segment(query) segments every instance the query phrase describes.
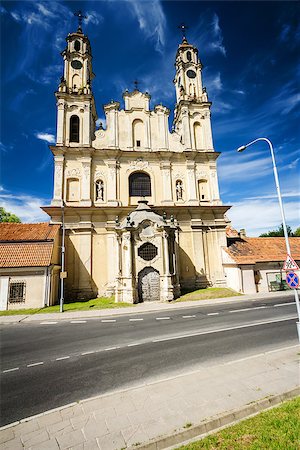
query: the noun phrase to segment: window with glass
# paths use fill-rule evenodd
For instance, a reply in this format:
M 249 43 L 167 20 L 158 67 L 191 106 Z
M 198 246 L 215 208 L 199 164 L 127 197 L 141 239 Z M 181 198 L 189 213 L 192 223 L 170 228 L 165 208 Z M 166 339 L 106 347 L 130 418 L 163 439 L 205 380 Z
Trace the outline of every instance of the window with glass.
M 132 174 L 131 174 L 129 178 L 129 195 L 133 197 L 147 197 L 151 196 L 151 180 L 149 175 L 145 173 L 141 172 L 137 172 Z

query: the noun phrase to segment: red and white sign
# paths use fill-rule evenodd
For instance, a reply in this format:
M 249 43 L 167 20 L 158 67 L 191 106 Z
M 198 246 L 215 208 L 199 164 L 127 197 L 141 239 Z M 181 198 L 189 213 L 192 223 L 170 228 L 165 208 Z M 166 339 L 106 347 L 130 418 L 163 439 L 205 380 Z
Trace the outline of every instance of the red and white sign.
M 287 271 L 294 270 L 299 270 L 299 268 L 297 264 L 294 260 L 290 255 L 287 255 L 287 257 L 285 261 L 283 266 L 283 270 Z

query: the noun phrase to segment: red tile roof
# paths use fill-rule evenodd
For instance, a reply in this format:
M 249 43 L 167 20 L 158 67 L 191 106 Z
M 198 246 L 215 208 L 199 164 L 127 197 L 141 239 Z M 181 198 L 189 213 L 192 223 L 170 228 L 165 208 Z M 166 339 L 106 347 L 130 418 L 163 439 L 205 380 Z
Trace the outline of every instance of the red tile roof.
M 287 253 L 285 244 L 285 240 L 283 237 L 249 238 L 247 237 L 243 239 L 237 240 L 224 249 L 237 264 L 253 264 L 257 262 L 278 261 L 285 261 Z M 293 260 L 300 260 L 300 237 L 294 237 L 289 239 Z
M 46 222 L 44 223 L 23 224 L 17 223 L 0 223 L 0 241 L 5 242 L 9 241 L 13 242 L 36 241 L 46 241 L 53 240 L 58 232 L 60 225 L 53 225 Z
M 4 268 L 21 267 L 45 267 L 50 265 L 54 246 L 54 240 L 59 231 L 60 226 L 47 223 L 21 224 L 16 223 L 0 223 L 0 267 Z
M 0 243 L 0 268 L 25 267 L 46 267 L 51 264 L 51 260 L 54 243 L 52 242 L 45 242 L 33 243 L 27 242 L 29 243 Z

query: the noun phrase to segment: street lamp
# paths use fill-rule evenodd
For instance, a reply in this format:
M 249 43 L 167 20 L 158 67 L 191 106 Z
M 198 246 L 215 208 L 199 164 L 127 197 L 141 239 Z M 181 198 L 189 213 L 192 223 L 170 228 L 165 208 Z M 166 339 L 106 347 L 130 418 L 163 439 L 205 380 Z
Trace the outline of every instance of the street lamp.
M 264 141 L 268 143 L 271 153 L 272 160 L 273 164 L 273 169 L 276 187 L 280 208 L 282 219 L 283 228 L 287 253 L 287 254 L 291 256 L 291 251 L 289 242 L 287 229 L 285 217 L 282 200 L 279 183 L 279 181 L 273 148 L 272 144 L 270 140 L 266 138 L 258 138 L 238 148 L 237 151 L 240 152 L 244 151 L 246 148 L 259 141 Z M 295 287 L 294 293 L 297 310 L 298 316 L 298 322 L 296 322 L 299 342 L 300 342 L 300 311 L 299 298 L 298 293 Z
M 61 263 L 60 284 L 60 303 L 59 301 L 60 307 L 61 314 L 64 310 L 64 291 L 65 263 L 65 219 L 64 215 L 65 215 L 64 205 L 64 201 L 62 199 L 62 236 L 61 257 Z

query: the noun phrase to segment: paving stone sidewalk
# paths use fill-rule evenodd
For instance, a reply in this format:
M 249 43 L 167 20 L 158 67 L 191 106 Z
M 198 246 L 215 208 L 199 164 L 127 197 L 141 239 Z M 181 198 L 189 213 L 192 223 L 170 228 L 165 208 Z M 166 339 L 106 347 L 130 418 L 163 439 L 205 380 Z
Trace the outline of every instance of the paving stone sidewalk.
M 216 428 L 253 412 L 269 406 L 285 398 L 299 394 L 299 345 L 288 348 L 269 352 L 222 364 L 204 367 L 190 373 L 82 401 L 35 416 L 7 426 L 0 429 L 0 449 L 5 450 L 45 450 L 71 449 L 76 450 L 119 450 L 127 448 L 161 449 L 169 447 L 171 443 L 178 443 L 205 431 Z

